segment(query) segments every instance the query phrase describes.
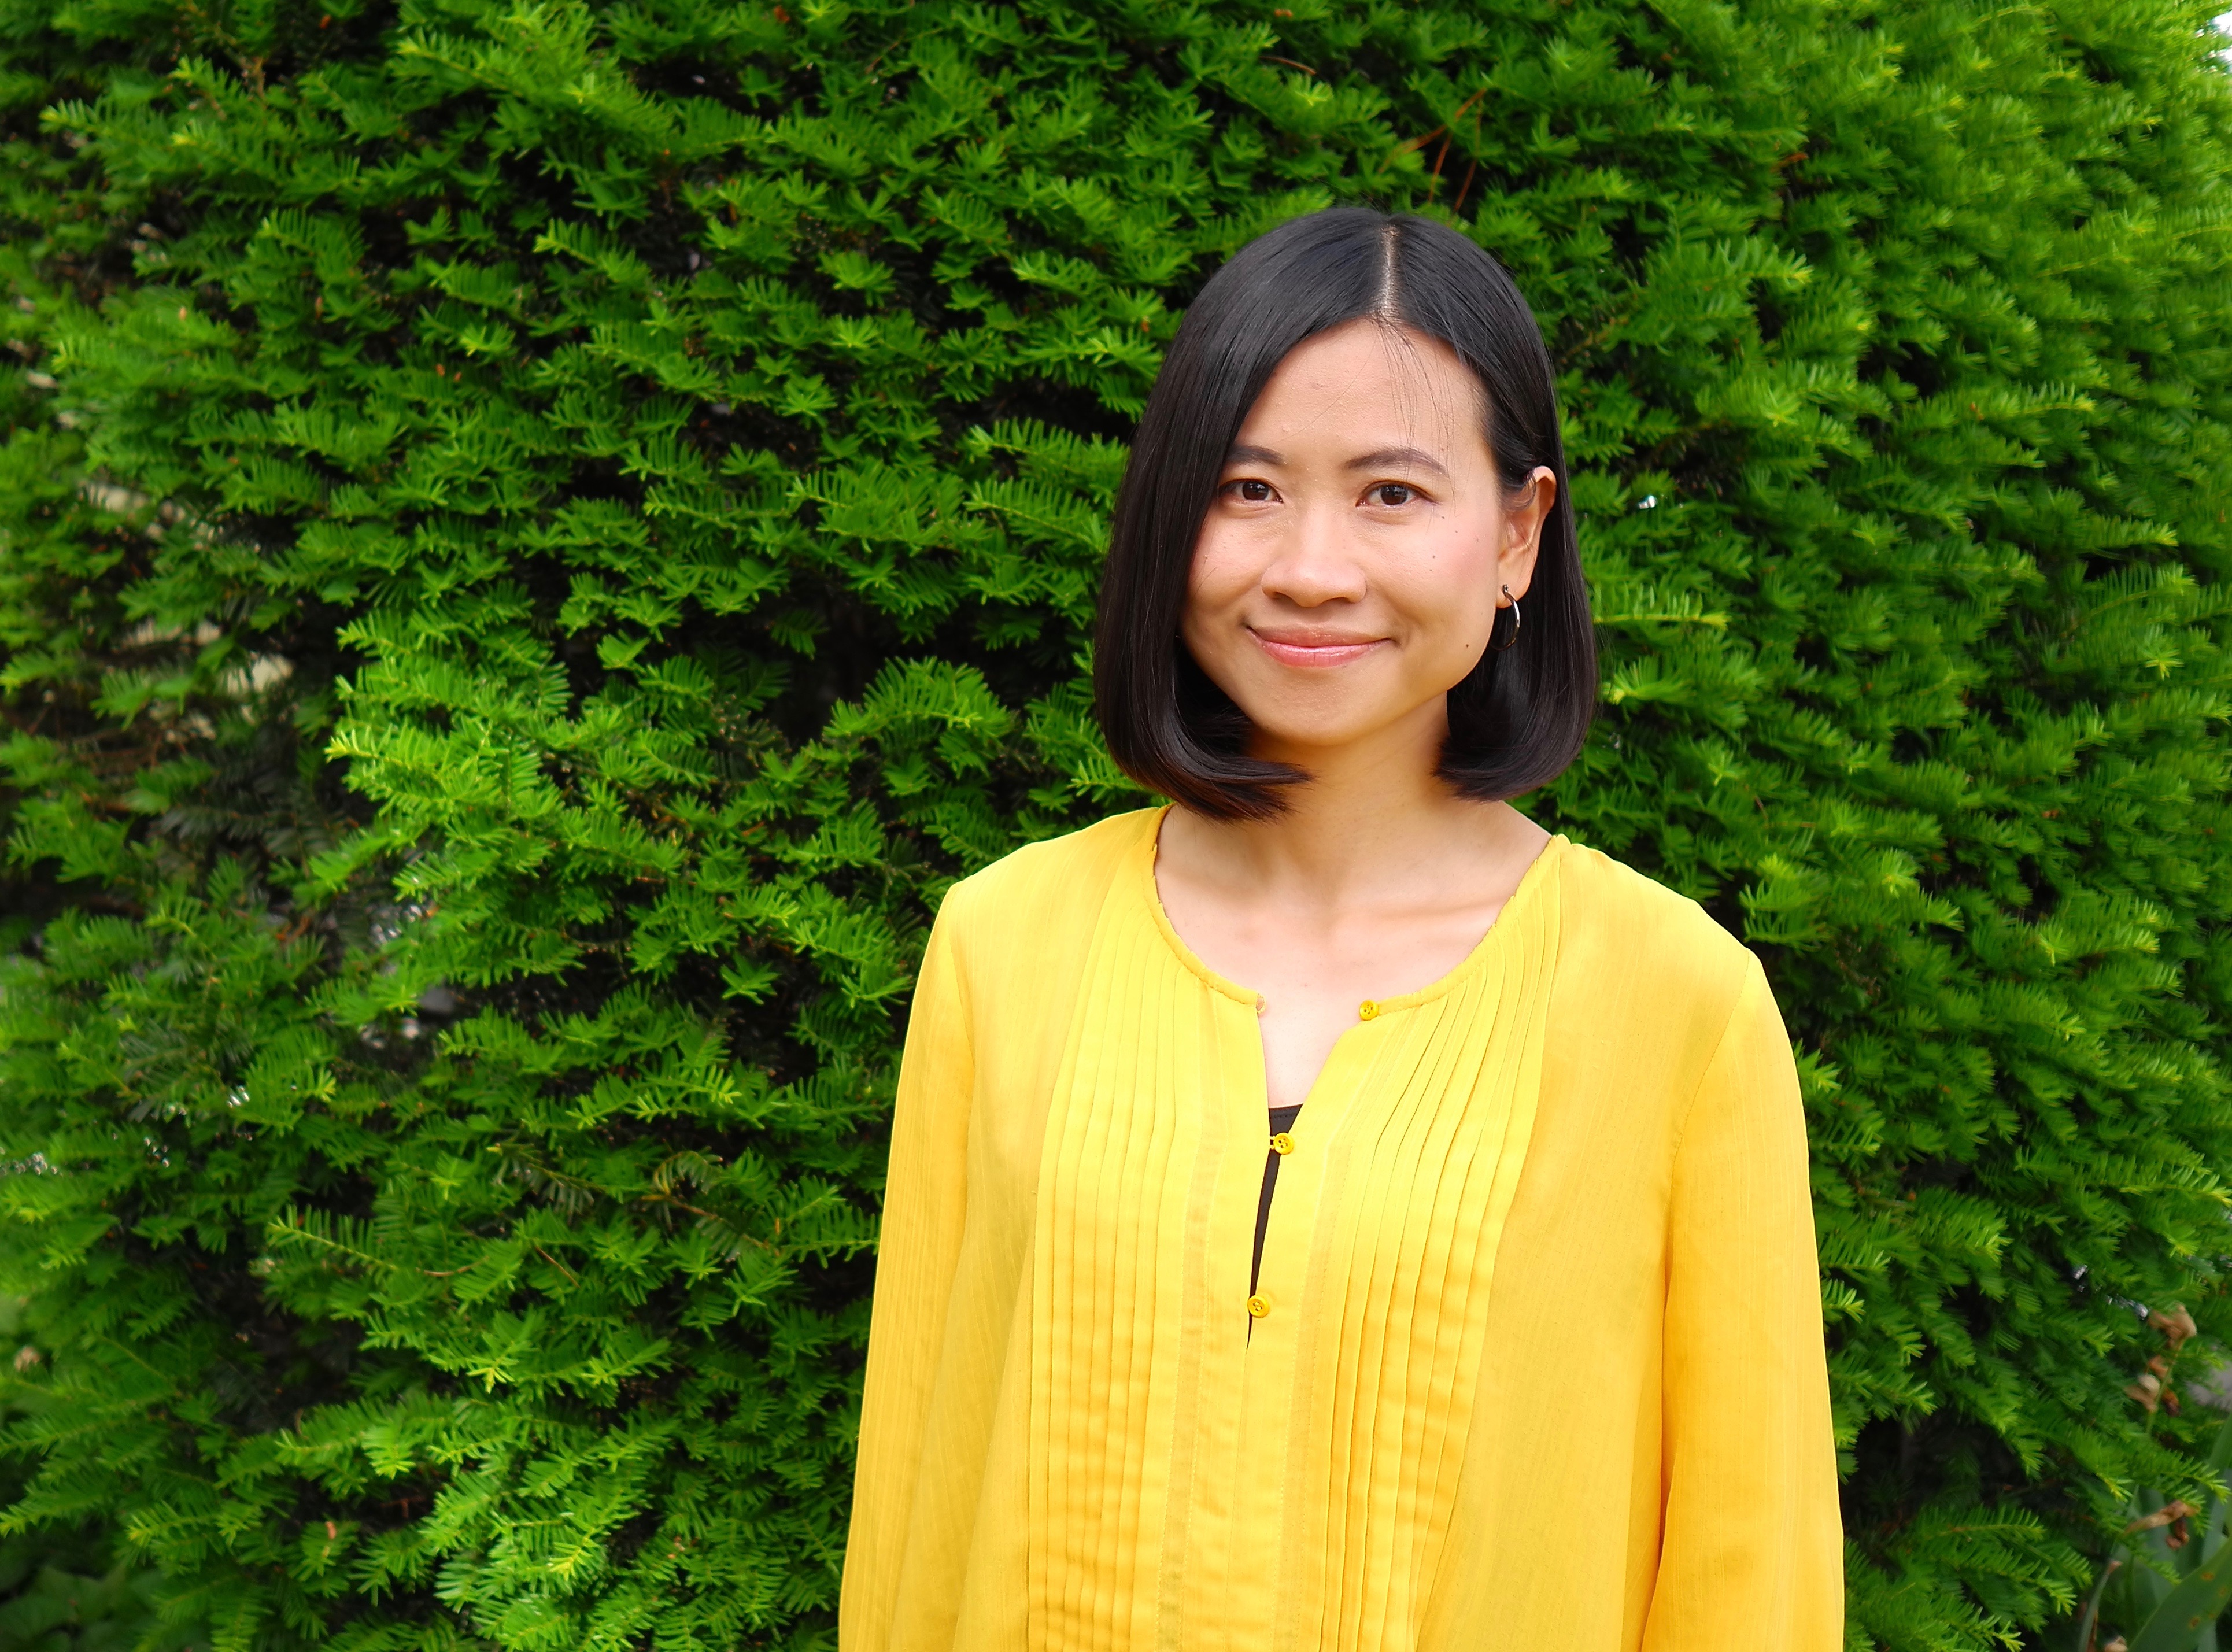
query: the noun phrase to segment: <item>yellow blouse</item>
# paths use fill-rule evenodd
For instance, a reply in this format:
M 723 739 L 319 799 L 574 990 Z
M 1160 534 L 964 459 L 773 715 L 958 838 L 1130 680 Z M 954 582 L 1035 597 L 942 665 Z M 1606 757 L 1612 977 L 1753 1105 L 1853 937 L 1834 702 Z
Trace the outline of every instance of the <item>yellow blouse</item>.
M 953 887 L 938 915 L 919 980 L 900 1078 L 840 1617 L 841 1652 L 1441 1652 L 1507 1647 L 1533 1652 L 1834 1652 L 1842 1645 L 1839 1526 L 1802 1121 L 1790 1048 L 1759 964 L 1697 906 L 1598 853 L 1554 839 L 1472 956 L 1428 989 L 1362 1006 L 1307 1098 L 1280 1169 L 1252 1316 L 1249 1274 L 1268 1127 L 1256 994 L 1210 972 L 1170 928 L 1152 880 L 1158 812 L 1142 811 L 1022 851 Z

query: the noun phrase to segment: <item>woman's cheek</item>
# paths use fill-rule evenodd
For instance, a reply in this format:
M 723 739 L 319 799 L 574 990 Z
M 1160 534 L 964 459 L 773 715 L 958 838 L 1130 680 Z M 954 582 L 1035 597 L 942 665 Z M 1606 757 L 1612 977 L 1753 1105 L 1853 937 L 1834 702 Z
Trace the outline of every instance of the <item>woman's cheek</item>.
M 1223 613 L 1244 597 L 1253 583 L 1242 560 L 1230 547 L 1206 545 L 1197 550 L 1189 577 L 1188 600 L 1190 607 L 1204 617 Z
M 1229 560 L 1218 558 L 1208 546 L 1199 547 L 1189 574 L 1186 604 L 1180 627 L 1183 640 L 1197 663 L 1218 685 L 1228 687 L 1231 671 L 1229 664 L 1237 638 L 1230 617 L 1234 605 L 1244 593 L 1234 579 Z

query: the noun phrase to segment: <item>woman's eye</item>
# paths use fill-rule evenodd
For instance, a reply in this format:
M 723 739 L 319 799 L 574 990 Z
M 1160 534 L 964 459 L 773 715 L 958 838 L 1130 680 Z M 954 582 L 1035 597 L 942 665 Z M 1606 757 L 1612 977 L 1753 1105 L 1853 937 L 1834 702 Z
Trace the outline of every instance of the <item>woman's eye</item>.
M 1398 507 L 1408 503 L 1415 496 L 1415 490 L 1404 484 L 1385 483 L 1376 485 L 1367 492 L 1367 496 L 1372 502 L 1387 507 Z
M 1273 498 L 1274 491 L 1269 484 L 1262 480 L 1241 480 L 1233 485 L 1237 498 L 1252 502 L 1264 502 Z

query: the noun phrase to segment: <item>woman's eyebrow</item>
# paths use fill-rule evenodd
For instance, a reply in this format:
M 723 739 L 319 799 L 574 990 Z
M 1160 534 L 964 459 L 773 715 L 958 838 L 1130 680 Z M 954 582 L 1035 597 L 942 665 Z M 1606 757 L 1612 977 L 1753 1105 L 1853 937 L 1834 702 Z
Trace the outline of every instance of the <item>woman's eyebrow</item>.
M 1359 456 L 1346 462 L 1343 469 L 1353 471 L 1394 468 L 1407 468 L 1430 470 L 1446 478 L 1449 474 L 1444 465 L 1424 450 L 1411 446 L 1398 446 L 1381 449 Z
M 1258 464 L 1282 467 L 1287 462 L 1285 457 L 1274 450 L 1236 443 L 1228 450 L 1227 465 L 1243 464 Z

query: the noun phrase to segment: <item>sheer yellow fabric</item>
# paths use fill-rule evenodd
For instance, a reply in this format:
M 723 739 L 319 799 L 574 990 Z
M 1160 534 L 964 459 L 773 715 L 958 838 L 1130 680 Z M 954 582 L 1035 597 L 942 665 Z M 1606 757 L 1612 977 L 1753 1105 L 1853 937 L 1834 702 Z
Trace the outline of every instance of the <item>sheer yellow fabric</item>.
M 1412 1651 L 1512 1646 L 1559 1652 L 1831 1651 L 1842 1644 L 1839 1536 L 1802 1127 L 1788 1043 L 1756 962 L 1697 908 L 1599 855 L 1555 839 L 1472 956 L 1430 989 L 1361 1007 L 1307 1099 L 1281 1169 L 1252 1314 L 1248 1278 L 1268 1129 L 1254 994 L 1208 971 L 1171 930 L 1153 891 L 1154 811 L 1024 850 L 954 888 L 934 930 L 914 1003 L 895 1125 L 840 1633 L 842 1652 Z

